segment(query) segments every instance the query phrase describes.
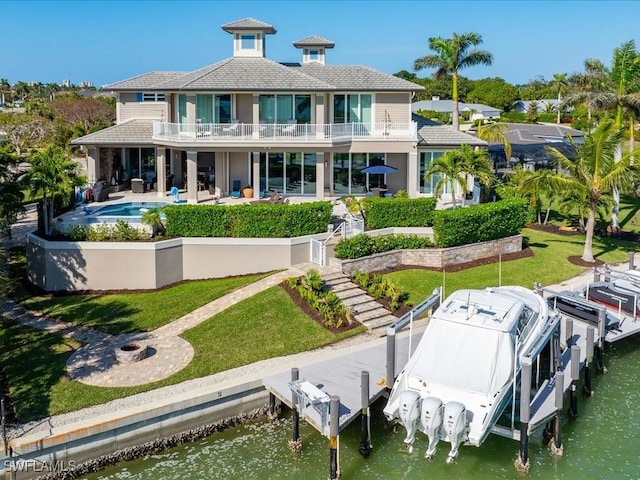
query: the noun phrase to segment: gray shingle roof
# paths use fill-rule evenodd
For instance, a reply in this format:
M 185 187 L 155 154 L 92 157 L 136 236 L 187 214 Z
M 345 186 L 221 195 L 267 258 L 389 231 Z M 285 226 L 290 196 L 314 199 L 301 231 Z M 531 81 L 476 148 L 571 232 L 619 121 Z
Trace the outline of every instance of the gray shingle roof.
M 316 63 L 312 63 L 290 68 L 299 70 L 308 75 L 316 78 L 328 84 L 332 85 L 335 90 L 346 91 L 363 90 L 367 91 L 378 90 L 401 91 L 419 91 L 424 90 L 424 87 L 389 74 L 384 73 L 369 67 L 361 66 L 342 66 L 324 65 Z
M 413 114 L 411 119 L 417 122 L 418 126 L 418 145 L 423 146 L 440 146 L 455 147 L 463 144 L 467 144 L 471 146 L 488 146 L 487 142 L 479 139 L 474 136 L 454 130 L 452 126 L 442 125 L 420 116 Z
M 222 29 L 228 32 L 231 32 L 241 30 L 260 30 L 266 33 L 274 34 L 276 32 L 275 28 L 271 25 L 265 22 L 252 18 L 246 18 L 240 20 L 228 23 L 221 26 Z
M 289 67 L 265 58 L 254 58 L 234 57 L 203 68 L 199 70 L 168 80 L 155 86 L 153 90 L 194 90 L 243 91 L 323 91 L 334 90 L 332 85 L 308 75 L 298 69 Z
M 134 119 L 122 123 L 84 136 L 70 141 L 74 145 L 153 145 L 152 139 L 153 129 L 153 120 L 139 119 Z
M 150 89 L 160 83 L 185 74 L 187 72 L 170 71 L 165 72 L 150 72 L 111 84 L 103 86 L 102 89 L 107 90 L 137 90 Z
M 304 38 L 293 43 L 293 47 L 299 48 L 311 46 L 322 46 L 326 48 L 333 48 L 335 45 L 335 43 L 325 38 L 316 35 L 312 35 Z

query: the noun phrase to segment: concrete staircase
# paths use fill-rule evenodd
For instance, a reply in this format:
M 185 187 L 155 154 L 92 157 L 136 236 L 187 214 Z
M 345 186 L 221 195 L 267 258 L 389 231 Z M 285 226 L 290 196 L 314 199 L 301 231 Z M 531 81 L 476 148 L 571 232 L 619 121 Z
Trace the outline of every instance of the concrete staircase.
M 356 320 L 366 326 L 370 333 L 381 336 L 386 335 L 386 327 L 399 319 L 392 315 L 390 311 L 384 308 L 362 289 L 341 272 L 337 271 L 322 273 L 322 277 L 325 283 L 325 289 L 334 293 L 342 300 L 344 304 L 353 314 Z

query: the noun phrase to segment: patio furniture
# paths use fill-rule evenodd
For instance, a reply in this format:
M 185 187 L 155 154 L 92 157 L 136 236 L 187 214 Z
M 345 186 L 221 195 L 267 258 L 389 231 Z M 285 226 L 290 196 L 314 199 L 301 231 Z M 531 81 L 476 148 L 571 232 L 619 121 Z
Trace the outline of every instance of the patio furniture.
M 107 182 L 103 180 L 98 180 L 92 187 L 92 195 L 93 201 L 98 202 L 106 201 L 109 197 L 109 186 Z
M 239 180 L 233 180 L 231 195 L 232 198 L 240 198 L 241 181 Z
M 141 178 L 134 178 L 132 179 L 131 180 L 131 189 L 132 193 L 144 193 L 145 191 L 145 184 L 143 179 Z
M 227 135 L 237 135 L 239 131 L 239 120 L 235 119 L 233 119 L 229 127 L 223 127 L 223 133 Z
M 287 121 L 287 125 L 283 127 L 281 133 L 286 135 L 290 135 L 295 134 L 297 125 L 297 120 L 293 119 L 291 119 Z

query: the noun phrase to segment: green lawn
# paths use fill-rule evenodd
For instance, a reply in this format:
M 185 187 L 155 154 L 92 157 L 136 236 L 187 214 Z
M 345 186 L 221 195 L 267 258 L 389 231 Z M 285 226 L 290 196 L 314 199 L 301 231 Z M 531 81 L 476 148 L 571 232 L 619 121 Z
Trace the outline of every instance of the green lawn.
M 164 380 L 143 386 L 122 388 L 105 388 L 89 386 L 70 380 L 65 374 L 65 362 L 72 352 L 80 346 L 77 342 L 17 324 L 0 317 L 0 361 L 9 384 L 14 407 L 21 422 L 75 410 L 141 392 L 212 374 L 264 359 L 317 348 L 365 331 L 363 326 L 338 335 L 329 332 L 301 311 L 281 288 L 273 287 L 247 300 L 240 302 L 183 334 L 195 349 L 195 357 L 186 368 Z
M 481 288 L 498 285 L 501 270 L 502 285 L 520 285 L 531 289 L 536 281 L 544 286 L 554 284 L 577 275 L 585 270 L 584 268 L 571 264 L 566 257 L 582 254 L 584 243 L 584 235 L 567 236 L 550 234 L 531 229 L 523 229 L 523 235 L 525 240 L 535 253 L 533 257 L 502 263 L 501 267 L 497 263 L 452 273 L 446 273 L 417 269 L 401 270 L 384 276 L 410 294 L 410 301 L 415 304 L 427 298 L 435 288 L 444 285 L 445 295 L 462 288 Z M 628 260 L 628 252 L 639 249 L 640 245 L 634 242 L 625 242 L 612 239 L 603 239 L 595 238 L 593 251 L 595 257 L 607 263 L 616 263 Z
M 51 295 L 33 296 L 18 287 L 11 296 L 28 309 L 42 312 L 62 321 L 80 324 L 114 334 L 153 330 L 235 290 L 263 278 L 269 274 L 258 274 L 235 277 L 187 282 L 160 290 L 141 293 L 105 294 L 84 294 L 55 296 Z M 24 256 L 24 249 L 19 248 L 10 250 L 11 274 L 12 278 L 23 278 L 26 260 Z

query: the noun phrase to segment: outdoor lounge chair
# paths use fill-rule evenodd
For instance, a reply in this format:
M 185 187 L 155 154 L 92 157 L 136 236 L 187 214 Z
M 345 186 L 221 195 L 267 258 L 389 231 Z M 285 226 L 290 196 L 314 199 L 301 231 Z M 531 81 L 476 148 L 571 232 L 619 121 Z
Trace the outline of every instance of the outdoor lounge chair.
M 240 198 L 241 181 L 239 180 L 233 180 L 231 196 L 233 198 Z
M 297 121 L 298 120 L 292 119 L 291 119 L 287 121 L 287 125 L 282 128 L 282 133 L 287 135 L 291 135 L 296 133 Z
M 228 127 L 224 127 L 223 129 L 223 133 L 227 135 L 236 135 L 238 134 L 240 123 L 239 125 L 239 120 L 235 119 L 233 119 Z

